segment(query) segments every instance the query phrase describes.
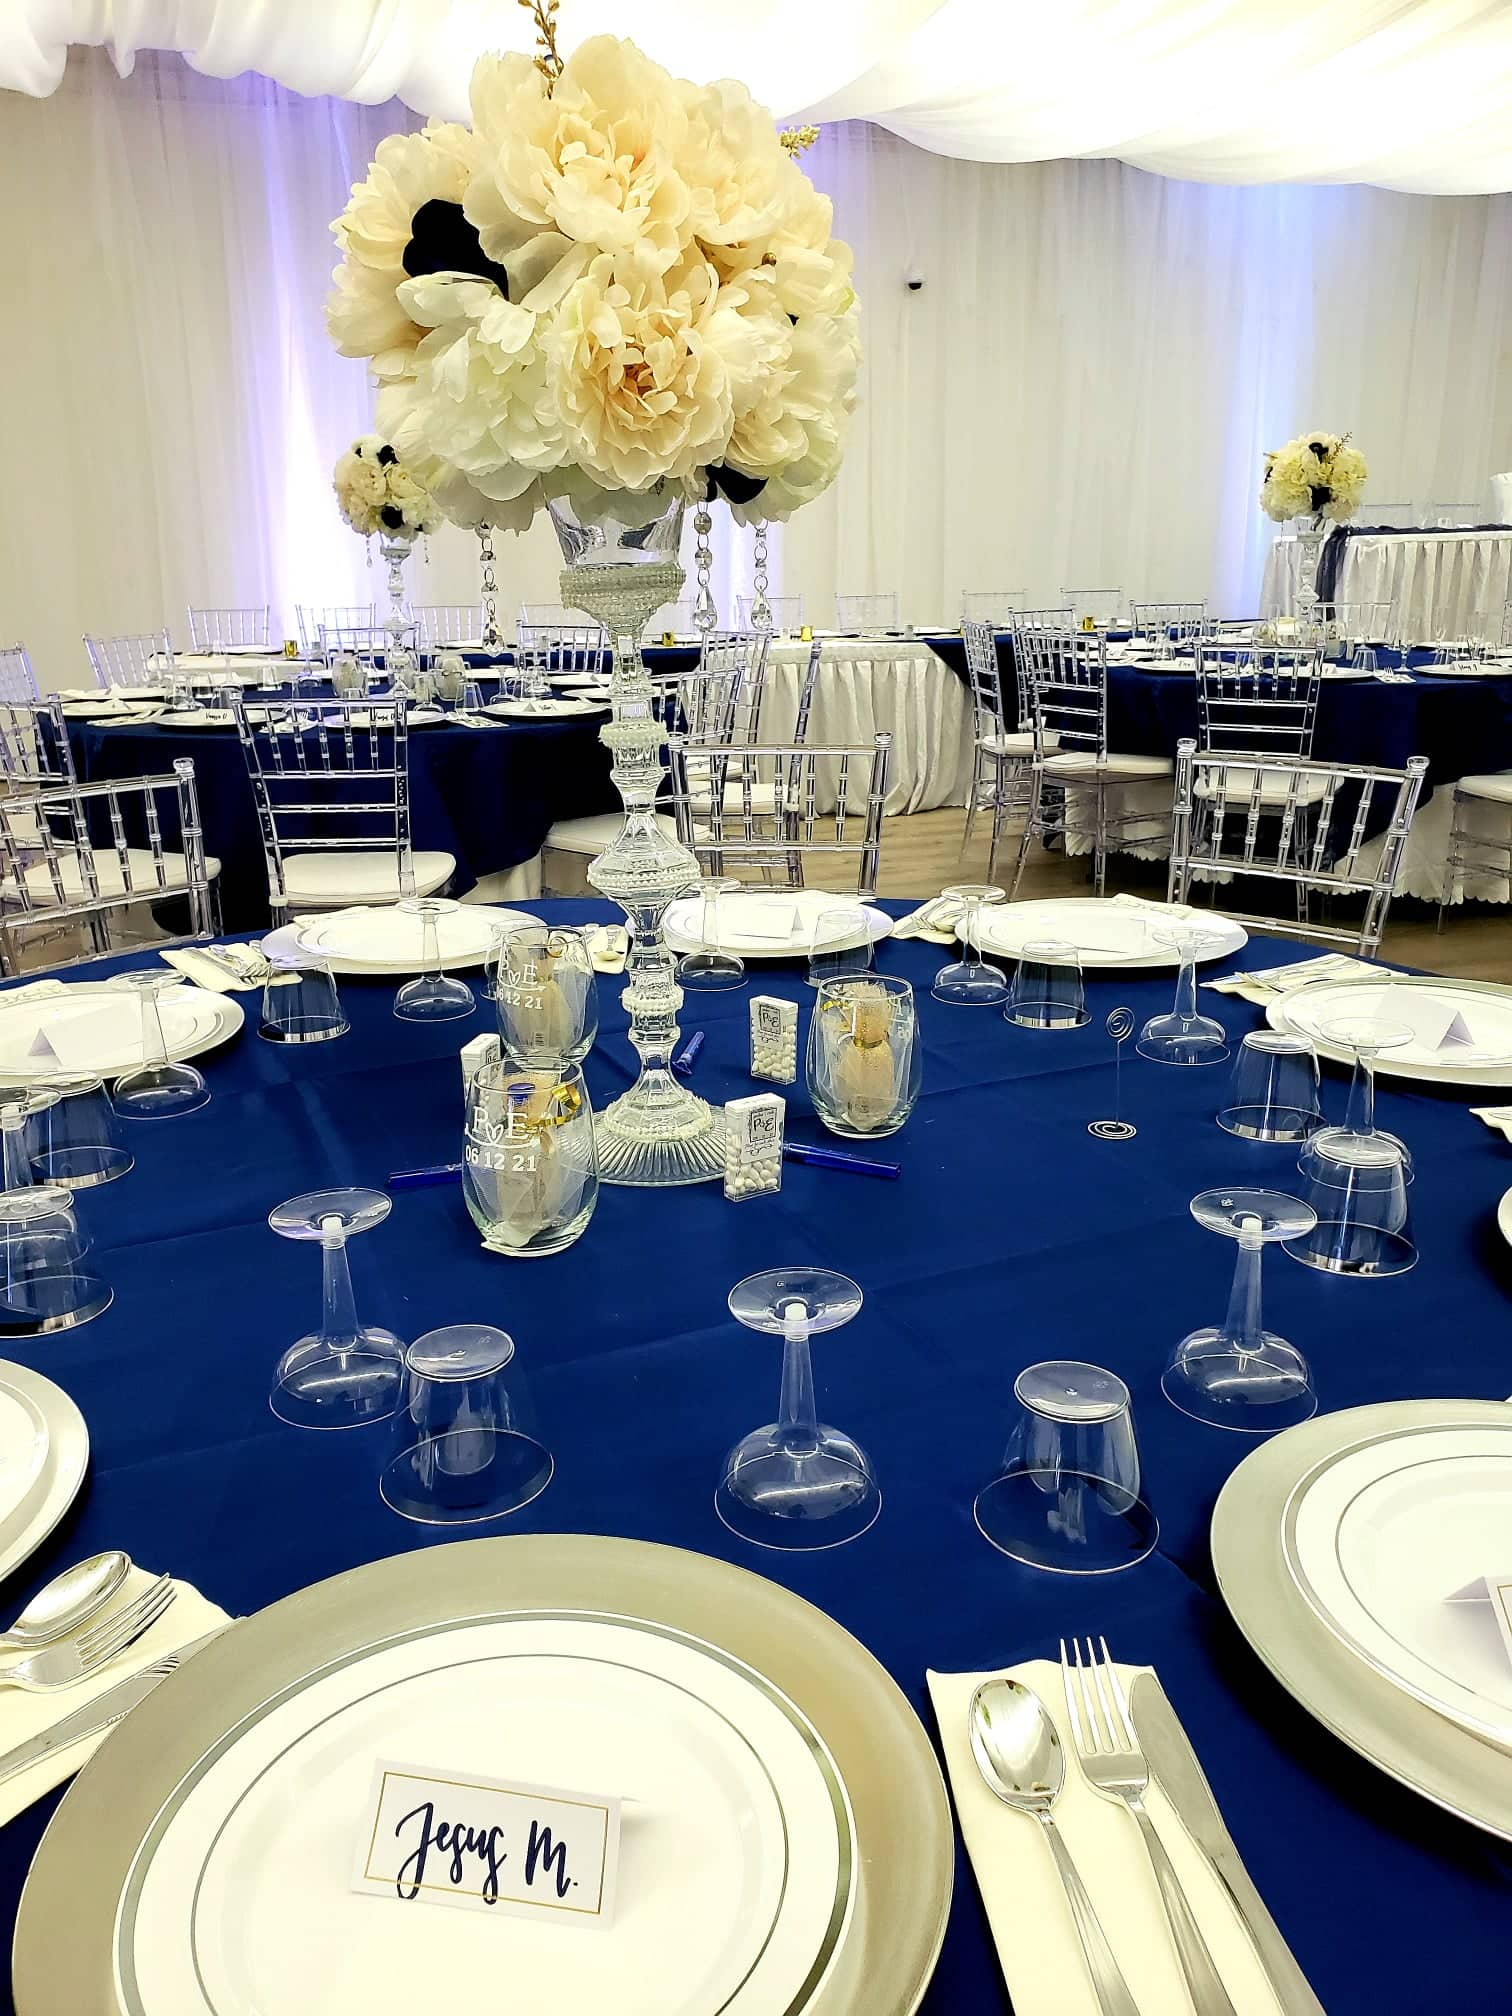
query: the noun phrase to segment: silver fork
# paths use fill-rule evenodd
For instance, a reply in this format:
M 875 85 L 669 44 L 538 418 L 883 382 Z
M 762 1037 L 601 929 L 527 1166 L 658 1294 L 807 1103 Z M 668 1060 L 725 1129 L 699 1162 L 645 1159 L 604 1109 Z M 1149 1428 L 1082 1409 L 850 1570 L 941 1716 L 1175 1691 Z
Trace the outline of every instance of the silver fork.
M 1088 1637 L 1085 1665 L 1079 1643 L 1073 1638 L 1074 1668 L 1062 1638 L 1060 1654 L 1067 1709 L 1074 1745 L 1085 1777 L 1098 1794 L 1127 1806 L 1136 1820 L 1159 1887 L 1166 1915 L 1197 2016 L 1236 2016 L 1235 2008 L 1219 1977 L 1211 1955 L 1142 1799 L 1150 1777 L 1130 1715 L 1124 1690 L 1104 1639 L 1100 1637 L 1101 1667 Z
M 169 1609 L 177 1594 L 170 1575 L 164 1574 L 139 1596 L 72 1641 L 41 1650 L 0 1673 L 0 1686 L 15 1686 L 31 1692 L 49 1692 L 71 1687 L 92 1676 L 136 1641 Z

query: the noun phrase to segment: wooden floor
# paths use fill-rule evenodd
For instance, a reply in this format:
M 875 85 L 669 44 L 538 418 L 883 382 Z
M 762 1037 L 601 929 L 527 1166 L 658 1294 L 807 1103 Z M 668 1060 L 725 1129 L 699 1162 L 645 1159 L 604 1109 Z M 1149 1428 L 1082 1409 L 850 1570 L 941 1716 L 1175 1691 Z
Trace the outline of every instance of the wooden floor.
M 1457 976 L 1512 983 L 1512 911 L 1474 903 L 1447 912 L 1442 933 L 1436 932 L 1436 907 L 1402 898 L 1393 906 L 1381 956 L 1408 966 Z M 886 820 L 883 831 L 879 893 L 885 896 L 929 896 L 955 881 L 986 878 L 990 820 L 979 817 L 971 851 L 961 857 L 964 810 L 952 808 Z M 1037 852 L 1027 866 L 1019 897 L 1089 894 L 1090 862 Z M 1110 895 L 1126 890 L 1149 896 L 1164 896 L 1165 865 L 1115 854 L 1109 857 L 1107 889 Z M 1010 880 L 1014 863 L 1010 846 L 1001 849 L 996 873 L 999 884 Z

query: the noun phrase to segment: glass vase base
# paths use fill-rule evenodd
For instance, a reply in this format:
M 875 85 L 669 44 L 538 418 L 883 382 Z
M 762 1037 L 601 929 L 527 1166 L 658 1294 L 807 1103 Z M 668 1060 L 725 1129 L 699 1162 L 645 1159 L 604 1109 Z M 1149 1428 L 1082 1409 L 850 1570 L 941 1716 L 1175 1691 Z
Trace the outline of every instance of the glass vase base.
M 715 1495 L 715 1510 L 726 1528 L 752 1544 L 783 1551 L 818 1551 L 846 1544 L 867 1532 L 880 1514 L 881 1494 L 863 1453 L 846 1434 L 820 1425 L 816 1447 L 798 1452 L 786 1446 L 778 1425 L 749 1434 L 731 1453 Z
M 1271 1332 L 1262 1332 L 1256 1348 L 1241 1350 L 1215 1326 L 1194 1331 L 1179 1344 L 1160 1381 L 1165 1398 L 1184 1415 L 1210 1426 L 1251 1434 L 1273 1433 L 1309 1419 L 1317 1411 L 1317 1398 L 1306 1361 L 1293 1345 Z
M 689 1100 L 707 1116 L 705 1124 L 697 1124 L 697 1115 L 676 1134 L 647 1133 L 639 1124 L 640 1115 L 632 1110 L 628 1125 L 616 1115 L 635 1094 L 631 1093 L 612 1103 L 595 1129 L 601 1183 L 643 1187 L 669 1187 L 724 1179 L 726 1129 L 722 1113 L 700 1101 Z

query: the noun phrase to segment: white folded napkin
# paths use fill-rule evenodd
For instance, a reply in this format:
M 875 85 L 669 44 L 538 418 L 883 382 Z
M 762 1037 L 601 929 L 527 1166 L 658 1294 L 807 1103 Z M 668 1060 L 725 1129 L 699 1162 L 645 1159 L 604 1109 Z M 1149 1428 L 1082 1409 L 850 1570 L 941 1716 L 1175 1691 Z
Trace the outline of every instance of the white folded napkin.
M 591 928 L 588 942 L 590 959 L 596 971 L 607 974 L 617 974 L 624 971 L 628 958 L 630 946 L 629 934 L 625 927 L 597 925 Z
M 1171 921 L 1190 921 L 1220 924 L 1228 922 L 1215 912 L 1189 905 L 1168 902 L 1158 899 L 1149 899 L 1122 892 L 1111 900 L 1119 907 L 1135 909 L 1157 915 Z
M 1229 975 L 1201 983 L 1207 988 L 1264 1005 L 1280 994 L 1312 981 L 1372 974 L 1384 976 L 1394 970 L 1373 965 L 1366 961 L 1340 954 L 1325 954 L 1269 968 Z
M 1479 1107 L 1469 1109 L 1472 1114 L 1481 1119 L 1489 1126 L 1501 1132 L 1507 1140 L 1512 1141 L 1512 1105 L 1501 1107 Z
M 41 999 L 56 998 L 67 994 L 69 990 L 65 983 L 54 979 L 43 979 L 5 989 L 2 998 L 7 1004 Z
M 956 936 L 954 927 L 959 921 L 964 907 L 959 899 L 937 897 L 926 902 L 892 925 L 893 938 L 919 938 L 927 942 L 945 945 L 953 944 Z
M 945 1674 L 927 1673 L 958 1820 L 984 1903 L 1015 2016 L 1098 2016 L 1099 2008 L 1050 1847 L 1038 1821 L 1007 1808 L 983 1782 L 969 1743 L 968 1710 L 973 1691 L 992 1673 Z M 1092 1791 L 1081 1774 L 1070 1739 L 1059 1666 L 1049 1661 L 1035 1661 L 1003 1670 L 1039 1695 L 1065 1745 L 1065 1785 L 1052 1811 L 1136 2003 L 1147 2016 L 1172 2016 L 1191 2007 L 1146 1850 L 1132 1814 Z M 1218 1880 L 1191 1842 L 1152 1776 L 1145 1802 L 1239 2016 L 1277 2016 L 1279 2005 Z M 1144 1667 L 1118 1667 L 1126 1692 Z
M 188 948 L 164 951 L 160 956 L 164 962 L 201 989 L 220 993 L 260 990 L 265 983 L 262 977 L 250 978 L 250 962 L 235 956 L 253 950 L 249 947 L 213 947 L 204 949 Z
M 229 1620 L 228 1613 L 208 1601 L 190 1585 L 178 1581 L 176 1598 L 142 1637 L 88 1681 L 55 1692 L 30 1693 L 14 1687 L 0 1691 L 0 1754 L 37 1736 L 166 1653 L 178 1650 Z M 54 1753 L 0 1785 L 0 1826 L 5 1824 L 48 1791 L 81 1769 L 111 1732 L 104 1731 Z M 144 1592 L 158 1577 L 135 1565 L 112 1605 L 112 1610 Z M 12 1656 L 0 1655 L 4 1670 L 17 1662 Z

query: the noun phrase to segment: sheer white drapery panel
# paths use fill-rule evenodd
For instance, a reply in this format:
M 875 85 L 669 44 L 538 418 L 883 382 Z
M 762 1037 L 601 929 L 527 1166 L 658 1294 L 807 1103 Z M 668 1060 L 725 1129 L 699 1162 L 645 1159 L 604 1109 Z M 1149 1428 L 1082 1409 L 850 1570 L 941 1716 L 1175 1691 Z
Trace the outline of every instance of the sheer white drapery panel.
M 1512 315 L 1512 197 L 1429 200 L 1358 189 L 1225 189 L 1161 180 L 1110 162 L 1015 166 L 948 161 L 860 123 L 827 128 L 807 161 L 855 249 L 864 314 L 864 399 L 836 487 L 771 539 L 770 588 L 805 592 L 811 622 L 829 623 L 834 591 L 899 590 L 905 620 L 955 622 L 962 590 L 1010 580 L 1039 605 L 1071 579 L 1147 599 L 1205 599 L 1223 613 L 1253 613 L 1272 531 L 1257 506 L 1260 452 L 1309 424 L 1353 429 L 1372 465 L 1368 497 L 1482 497 L 1491 472 L 1512 466 L 1512 385 L 1504 350 Z M 0 634 L 27 638 L 44 684 L 82 677 L 81 632 L 184 627 L 187 603 L 271 605 L 280 634 L 293 635 L 293 603 L 383 600 L 383 573 L 337 516 L 329 475 L 340 448 L 371 424 L 372 399 L 362 365 L 332 353 L 321 313 L 335 251 L 327 228 L 383 133 L 419 122 L 406 108 L 300 98 L 259 78 L 205 79 L 173 57 L 142 56 L 126 81 L 96 49 L 76 52 L 56 97 L 0 96 L 0 145 L 28 174 L 0 215 L 9 460 L 26 487 L 0 541 Z M 549 525 L 497 539 L 501 619 L 525 601 L 557 602 L 560 559 Z M 419 602 L 468 602 L 479 592 L 475 539 L 447 529 L 409 559 L 406 587 Z M 715 591 L 726 620 L 751 584 L 753 540 L 715 506 Z M 903 286 L 910 262 L 925 277 L 917 294 Z
M 569 0 L 561 24 L 564 48 L 596 32 L 631 33 L 657 60 L 698 81 L 737 75 L 776 113 L 871 119 L 938 153 L 999 162 L 1106 156 L 1182 178 L 1218 181 L 1363 181 L 1431 193 L 1476 193 L 1512 188 L 1512 9 L 1489 0 L 1047 0 L 649 0 L 638 0 L 630 21 L 616 0 Z M 531 24 L 512 0 L 11 0 L 0 14 L 0 84 L 40 95 L 57 88 L 70 43 L 103 44 L 124 71 L 142 49 L 176 49 L 209 76 L 256 70 L 298 91 L 378 103 L 394 95 L 428 115 L 465 116 L 468 74 L 479 51 L 529 46 Z

